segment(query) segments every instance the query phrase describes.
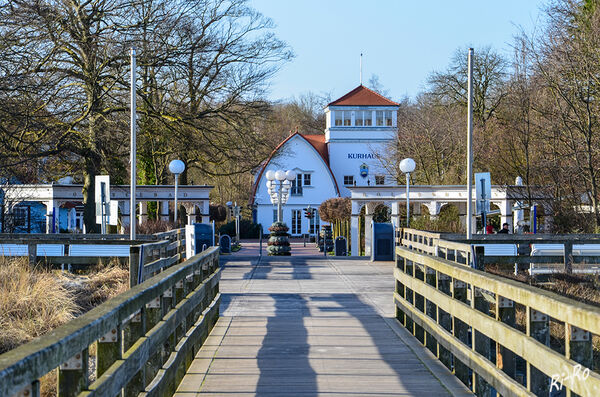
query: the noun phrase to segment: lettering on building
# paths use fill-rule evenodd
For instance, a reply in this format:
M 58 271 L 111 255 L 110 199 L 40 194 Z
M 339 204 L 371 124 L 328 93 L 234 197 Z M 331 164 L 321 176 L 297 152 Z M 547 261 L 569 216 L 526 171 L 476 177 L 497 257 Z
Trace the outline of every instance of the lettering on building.
M 374 159 L 376 158 L 374 154 L 370 153 L 348 153 L 348 159 Z

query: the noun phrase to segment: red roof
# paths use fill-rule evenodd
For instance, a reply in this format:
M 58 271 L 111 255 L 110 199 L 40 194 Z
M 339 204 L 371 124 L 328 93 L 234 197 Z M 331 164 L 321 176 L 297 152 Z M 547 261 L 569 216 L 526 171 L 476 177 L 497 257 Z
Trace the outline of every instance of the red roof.
M 261 168 L 255 183 L 254 183 L 252 195 L 250 199 L 250 206 L 254 203 L 256 192 L 264 171 L 274 155 L 280 148 L 292 138 L 297 135 L 305 139 L 319 154 L 325 163 L 332 179 L 333 179 L 336 190 L 339 196 L 339 188 L 336 180 L 330 167 L 329 162 L 328 150 L 324 134 L 314 135 L 305 135 L 295 132 L 289 136 L 276 147 Z
M 327 165 L 329 166 L 329 161 L 328 150 L 327 145 L 325 141 L 325 134 L 311 135 L 301 134 L 319 153 Z
M 399 106 L 399 104 L 388 99 L 374 91 L 361 85 L 358 86 L 358 87 L 336 100 L 328 104 L 328 106 L 334 105 L 335 106 Z

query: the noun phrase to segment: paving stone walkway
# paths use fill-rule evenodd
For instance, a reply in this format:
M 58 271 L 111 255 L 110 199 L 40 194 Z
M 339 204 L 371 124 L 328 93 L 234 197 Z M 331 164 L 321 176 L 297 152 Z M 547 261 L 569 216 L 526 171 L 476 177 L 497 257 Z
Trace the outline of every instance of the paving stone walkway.
M 393 262 L 371 262 L 355 259 L 338 260 L 314 256 L 295 256 L 284 258 L 263 257 L 260 261 L 231 256 L 224 259 L 224 267 L 220 287 L 222 293 L 221 318 L 189 369 L 177 392 L 177 397 L 206 396 L 295 396 L 302 397 L 325 396 L 431 396 L 470 395 L 466 388 L 441 364 L 393 319 Z

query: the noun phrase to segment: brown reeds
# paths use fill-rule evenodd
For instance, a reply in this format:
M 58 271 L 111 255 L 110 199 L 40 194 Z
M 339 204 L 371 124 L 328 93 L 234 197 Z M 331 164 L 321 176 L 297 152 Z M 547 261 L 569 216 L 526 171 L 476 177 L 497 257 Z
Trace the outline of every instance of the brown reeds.
M 5 352 L 42 334 L 74 318 L 81 311 L 75 301 L 75 295 L 61 284 L 51 272 L 40 269 L 31 269 L 25 258 L 9 258 L 0 256 L 0 353 Z

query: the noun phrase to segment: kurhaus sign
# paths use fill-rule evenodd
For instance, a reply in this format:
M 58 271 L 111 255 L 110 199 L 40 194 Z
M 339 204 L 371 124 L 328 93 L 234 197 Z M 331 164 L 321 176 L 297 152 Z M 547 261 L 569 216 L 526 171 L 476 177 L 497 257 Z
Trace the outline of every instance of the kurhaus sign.
M 376 158 L 374 154 L 370 153 L 348 153 L 348 159 L 374 159 Z

